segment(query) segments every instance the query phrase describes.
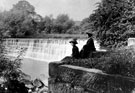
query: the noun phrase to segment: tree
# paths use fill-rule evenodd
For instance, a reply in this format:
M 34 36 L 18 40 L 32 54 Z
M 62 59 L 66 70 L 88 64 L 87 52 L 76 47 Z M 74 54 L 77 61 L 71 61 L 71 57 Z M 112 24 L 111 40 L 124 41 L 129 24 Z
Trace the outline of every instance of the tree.
M 33 13 L 35 13 L 35 9 L 34 6 L 31 5 L 28 1 L 22 0 L 20 1 L 16 4 L 12 6 L 14 7 L 10 10 L 13 12 L 15 12 L 19 11 L 23 12 L 28 15 L 29 15 L 29 13 L 35 14 Z
M 51 33 L 53 28 L 54 28 L 53 24 L 54 26 L 53 21 L 54 19 L 50 16 L 46 16 L 44 19 L 44 27 L 45 33 Z
M 90 20 L 88 19 L 90 18 L 86 18 L 82 20 L 80 26 L 82 31 L 80 32 L 85 33 L 89 31 L 93 32 L 93 31 Z
M 96 32 L 96 37 L 100 40 L 101 44 L 101 46 L 111 47 L 120 47 L 126 45 L 126 42 L 129 37 L 131 37 L 135 36 L 135 29 L 134 31 L 135 25 L 135 21 L 134 23 L 135 17 L 135 5 L 134 0 L 102 0 L 99 4 L 98 2 L 98 7 L 93 14 L 91 14 L 89 18 L 90 24 L 91 29 Z
M 72 28 L 74 26 L 75 22 L 69 18 L 69 16 L 64 14 L 60 14 L 60 16 L 59 14 L 55 20 L 52 16 L 46 16 L 43 21 L 44 25 L 45 26 L 41 28 L 43 28 L 45 33 L 68 33 L 69 31 L 68 30 Z
M 73 26 L 73 27 L 67 30 L 66 33 L 71 34 L 79 34 L 83 31 L 81 31 L 81 27 L 79 26 Z
M 18 3 L 14 5 L 12 9 L 10 11 L 6 11 L 1 13 L 0 14 L 2 17 L 0 20 L 0 24 L 3 25 L 2 31 L 5 31 L 6 34 L 8 34 L 8 36 L 13 37 L 29 37 L 38 33 L 37 30 L 37 26 L 38 22 L 35 20 L 41 18 L 41 16 L 37 15 L 35 12 L 35 10 L 33 6 L 31 5 L 30 4 L 30 3 L 24 0 L 23 1 L 19 1 Z M 7 32 L 9 33 L 6 33 Z
M 66 33 L 66 31 L 73 27 L 75 23 L 74 21 L 70 19 L 68 15 L 63 14 L 59 14 L 61 15 L 58 15 L 54 22 L 54 25 L 57 30 L 55 30 L 59 33 Z

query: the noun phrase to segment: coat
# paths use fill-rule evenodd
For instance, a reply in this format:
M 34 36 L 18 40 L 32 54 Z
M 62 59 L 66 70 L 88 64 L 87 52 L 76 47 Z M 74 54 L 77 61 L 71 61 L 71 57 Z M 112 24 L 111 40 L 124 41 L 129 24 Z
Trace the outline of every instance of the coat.
M 94 44 L 94 40 L 91 38 L 89 38 L 86 44 L 88 48 L 86 49 L 89 51 L 96 51 L 95 45 Z
M 85 44 L 80 52 L 80 57 L 83 58 L 88 58 L 93 51 L 97 51 L 96 50 L 94 43 L 94 40 L 91 38 L 89 38 L 86 44 Z
M 73 45 L 72 52 L 72 57 L 75 58 L 79 58 L 79 50 L 77 46 L 75 45 Z

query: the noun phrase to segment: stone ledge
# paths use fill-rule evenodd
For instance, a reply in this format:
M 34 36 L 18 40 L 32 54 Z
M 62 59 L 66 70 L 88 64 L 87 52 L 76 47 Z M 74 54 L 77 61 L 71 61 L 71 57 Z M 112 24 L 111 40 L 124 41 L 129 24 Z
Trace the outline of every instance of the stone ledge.
M 101 92 L 108 93 L 131 93 L 131 92 L 135 86 L 135 79 L 130 78 L 126 77 L 124 77 L 117 75 L 111 75 L 104 73 L 100 70 L 96 69 L 91 69 L 77 66 L 69 65 L 61 65 L 62 63 L 60 62 L 56 63 L 54 62 L 49 64 L 49 74 L 50 78 L 49 82 L 50 88 L 59 86 L 59 84 L 70 84 L 70 87 L 73 88 L 77 86 L 78 88 L 78 86 L 84 90 L 89 92 L 98 93 L 103 93 Z M 77 92 L 69 92 L 70 93 L 79 93 Z M 65 92 L 59 92 L 61 93 L 65 93 Z M 64 88 L 66 88 L 65 86 Z M 69 93 L 67 92 L 66 93 Z

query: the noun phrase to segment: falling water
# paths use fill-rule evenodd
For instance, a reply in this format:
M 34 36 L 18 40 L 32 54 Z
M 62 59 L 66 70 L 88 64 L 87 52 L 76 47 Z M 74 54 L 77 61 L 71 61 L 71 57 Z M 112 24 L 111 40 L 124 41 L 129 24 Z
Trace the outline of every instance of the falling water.
M 49 78 L 48 71 L 48 63 L 54 61 L 59 61 L 65 57 L 66 56 L 70 56 L 72 51 L 72 47 L 70 43 L 68 42 L 72 39 L 20 39 L 8 38 L 10 39 L 5 39 L 5 41 L 4 43 L 6 47 L 8 56 L 12 57 L 16 57 L 21 52 L 19 51 L 26 48 L 26 50 L 23 56 L 23 59 L 21 68 L 23 72 L 31 76 L 31 79 L 38 78 L 40 78 L 47 86 L 48 84 L 48 76 Z M 86 39 L 79 39 L 77 45 L 80 50 L 86 42 Z M 99 45 L 96 41 L 94 42 L 97 50 L 99 50 Z
M 9 38 L 11 39 L 6 39 L 5 42 L 6 47 L 8 51 L 8 55 L 11 56 L 15 56 L 13 57 L 17 56 L 20 49 L 24 48 L 28 49 L 25 52 L 24 58 L 27 58 L 37 60 L 48 62 L 53 61 L 58 61 L 60 60 L 66 56 L 70 56 L 72 51 L 71 52 L 72 47 L 69 42 L 72 39 L 19 39 Z M 86 42 L 86 39 L 79 39 L 77 45 L 80 50 Z M 96 41 L 94 42 L 97 50 L 99 50 L 99 45 Z

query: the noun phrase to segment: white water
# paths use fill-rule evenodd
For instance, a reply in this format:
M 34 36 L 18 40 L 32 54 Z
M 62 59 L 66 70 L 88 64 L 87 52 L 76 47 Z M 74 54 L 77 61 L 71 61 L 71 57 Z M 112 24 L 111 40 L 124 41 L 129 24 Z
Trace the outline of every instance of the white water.
M 19 50 L 22 48 L 27 48 L 27 50 L 25 52 L 24 58 L 27 58 L 37 60 L 48 62 L 53 61 L 58 61 L 65 57 L 65 56 L 69 56 L 71 55 L 72 47 L 69 42 L 72 39 L 19 39 L 9 38 L 11 39 L 6 39 L 5 42 L 6 47 L 8 51 L 8 55 L 10 56 L 14 56 L 14 57 L 18 55 Z M 78 44 L 77 45 L 80 50 L 86 42 L 86 40 L 82 39 L 80 40 L 78 40 Z M 95 41 L 94 41 L 96 49 L 99 50 L 99 44 Z
M 47 86 L 48 84 L 48 76 L 49 78 L 48 71 L 48 63 L 46 62 L 56 61 L 60 61 L 62 59 L 66 56 L 70 56 L 72 51 L 72 47 L 70 43 L 68 42 L 72 39 L 18 39 L 10 38 L 5 40 L 5 45 L 7 49 L 8 53 L 7 54 L 14 57 L 18 56 L 19 52 L 21 49 L 22 48 L 27 48 L 27 49 L 24 54 L 22 62 L 22 64 L 21 68 L 23 72 L 31 76 L 31 79 L 40 78 Z M 78 46 L 80 50 L 86 42 L 86 40 L 82 39 L 84 40 L 78 40 L 78 42 L 77 46 Z M 97 50 L 99 50 L 99 46 L 97 42 L 96 41 L 94 42 Z

